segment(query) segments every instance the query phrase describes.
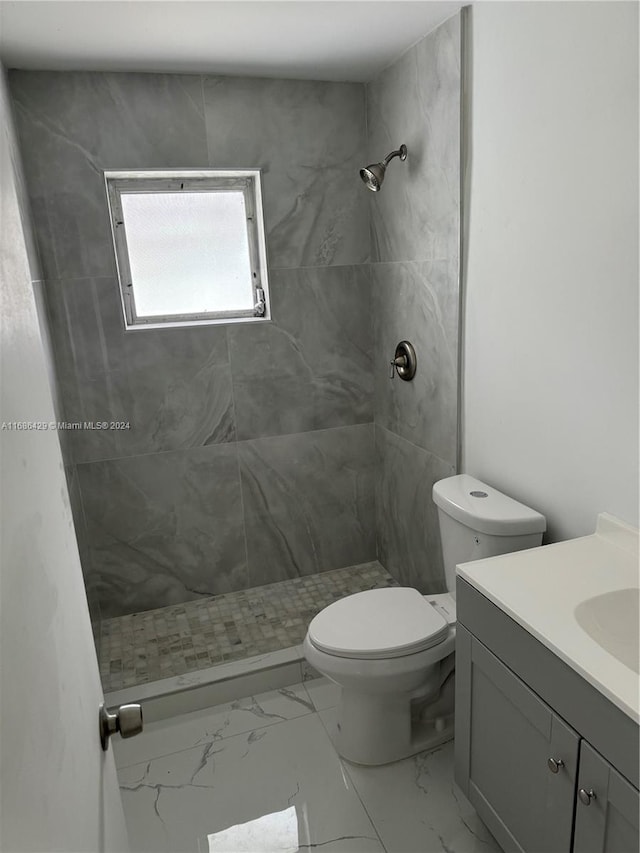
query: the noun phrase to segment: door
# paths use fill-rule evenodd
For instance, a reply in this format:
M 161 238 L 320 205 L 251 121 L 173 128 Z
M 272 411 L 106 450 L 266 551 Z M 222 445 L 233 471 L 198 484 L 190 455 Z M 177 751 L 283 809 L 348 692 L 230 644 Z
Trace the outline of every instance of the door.
M 574 795 L 579 739 L 578 735 L 490 651 L 459 624 L 456 639 L 456 778 L 483 820 L 505 851 L 536 853 L 567 853 L 571 847 Z
M 10 120 L 4 75 L 0 66 L 0 194 L 2 198 L 0 250 L 1 310 L 0 354 L 1 552 L 0 577 L 0 850 L 15 853 L 19 851 L 126 851 L 126 834 L 112 751 L 102 752 L 98 735 L 98 710 L 103 698 L 58 438 L 48 425 L 55 420 L 19 205 L 15 139 Z M 21 428 L 28 422 L 47 424 L 46 430 Z
M 581 743 L 574 848 L 575 853 L 632 853 L 639 850 L 639 819 L 640 797 L 638 791 L 615 770 L 584 739 Z

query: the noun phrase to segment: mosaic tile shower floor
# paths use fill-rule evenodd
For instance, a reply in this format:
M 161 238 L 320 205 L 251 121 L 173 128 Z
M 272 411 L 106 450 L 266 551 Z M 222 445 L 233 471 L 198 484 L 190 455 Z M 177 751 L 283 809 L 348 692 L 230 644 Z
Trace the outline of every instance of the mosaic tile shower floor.
M 245 658 L 298 645 L 303 641 L 309 622 L 323 608 L 346 595 L 373 588 L 393 586 L 398 584 L 377 561 L 285 581 L 247 590 L 203 598 L 181 604 L 103 620 L 100 645 L 100 672 L 104 691 L 108 692 L 205 668 L 217 664 Z

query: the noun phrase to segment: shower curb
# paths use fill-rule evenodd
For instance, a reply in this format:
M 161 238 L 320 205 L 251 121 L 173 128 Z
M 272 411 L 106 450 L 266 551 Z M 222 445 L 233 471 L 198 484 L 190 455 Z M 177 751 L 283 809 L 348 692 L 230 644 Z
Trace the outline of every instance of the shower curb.
M 318 673 L 305 660 L 301 645 L 238 661 L 230 662 L 198 671 L 105 693 L 105 703 L 109 708 L 135 702 L 142 704 L 144 720 L 149 723 L 277 689 L 318 677 Z

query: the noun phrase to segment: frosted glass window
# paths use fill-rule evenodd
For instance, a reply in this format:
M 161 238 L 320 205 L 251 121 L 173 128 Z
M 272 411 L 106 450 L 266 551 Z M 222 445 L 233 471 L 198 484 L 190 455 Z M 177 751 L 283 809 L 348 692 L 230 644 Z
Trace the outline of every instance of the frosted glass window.
M 258 171 L 226 172 L 199 173 L 105 173 L 125 317 L 126 328 L 217 322 L 233 322 L 268 318 L 266 264 Z
M 244 195 L 240 192 L 219 192 L 207 193 L 191 192 L 187 193 L 122 194 L 122 204 L 136 308 L 138 316 L 162 316 L 172 314 L 195 314 L 253 308 L 254 300 L 246 222 Z

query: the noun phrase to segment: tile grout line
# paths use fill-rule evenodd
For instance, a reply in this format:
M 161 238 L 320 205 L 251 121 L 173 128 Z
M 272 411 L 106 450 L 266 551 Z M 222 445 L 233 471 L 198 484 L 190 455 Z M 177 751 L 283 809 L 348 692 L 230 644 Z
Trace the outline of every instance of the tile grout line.
M 354 261 L 349 263 L 282 266 L 269 265 L 269 272 L 290 272 L 312 270 L 326 271 L 347 268 L 375 267 L 389 265 L 434 264 L 455 261 L 457 257 L 446 255 L 427 258 L 419 258 L 396 260 L 370 260 Z M 75 276 L 44 275 L 36 281 L 46 285 L 49 282 L 76 282 L 90 280 L 118 281 L 117 270 L 108 274 L 103 272 L 95 274 Z
M 188 447 L 152 451 L 125 456 L 117 456 L 97 459 L 79 460 L 75 461 L 75 465 L 91 465 L 135 459 L 144 457 L 165 455 L 175 453 L 186 453 L 207 448 L 223 448 L 241 444 L 247 444 L 253 442 L 274 440 L 318 433 L 323 433 L 340 430 L 360 428 L 368 426 L 374 426 L 374 421 L 369 420 L 362 422 L 302 431 L 300 432 L 268 435 L 209 444 L 200 444 Z M 226 366 L 224 363 L 219 366 Z
M 452 467 L 455 467 L 455 462 L 450 462 L 444 459 L 440 456 L 432 451 L 418 445 L 408 439 L 385 426 L 382 423 L 374 422 L 375 429 L 380 429 L 394 436 L 394 437 L 416 449 L 436 459 L 444 465 Z
M 202 102 L 205 141 L 207 152 L 207 164 L 210 169 L 211 166 L 209 138 L 207 125 L 206 104 L 204 90 L 204 85 L 205 75 L 200 74 L 200 87 Z
M 347 763 L 339 756 L 331 738 L 329 731 L 319 711 L 317 711 L 318 716 L 329 741 L 331 748 L 335 753 L 343 771 L 347 776 L 370 823 L 379 841 L 383 853 L 392 853 L 392 851 L 388 851 L 383 842 L 377 827 L 366 806 L 354 781 L 349 771 Z M 334 709 L 327 708 L 322 711 L 328 711 Z
M 227 357 L 229 368 L 229 373 L 231 388 L 231 395 L 233 411 L 234 431 L 235 440 L 234 445 L 236 460 L 236 467 L 238 479 L 238 485 L 240 496 L 240 509 L 242 517 L 242 528 L 245 558 L 247 589 L 250 589 L 250 568 L 248 544 L 247 529 L 247 517 L 245 505 L 245 499 L 242 475 L 240 462 L 238 410 L 236 402 L 232 349 L 228 327 L 225 327 L 225 333 L 227 348 Z
M 390 853 L 384 844 L 382 838 L 375 822 L 368 809 L 367 808 L 350 772 L 348 767 L 343 760 L 339 758 L 341 766 L 349 779 L 366 815 L 370 822 L 379 840 L 383 853 Z
M 242 731 L 232 734 L 215 736 L 210 739 L 206 736 L 193 745 L 157 754 L 151 757 L 147 757 L 124 764 L 120 764 L 116 761 L 116 772 L 142 764 L 186 752 L 215 743 L 221 743 L 227 740 L 247 735 L 255 731 L 260 731 L 317 714 L 316 710 L 311 709 L 294 717 L 276 720 Z M 225 707 L 224 706 L 212 706 L 209 710 L 214 714 L 216 707 Z M 175 714 L 170 719 L 178 719 L 183 715 Z M 255 699 L 255 696 L 248 696 L 247 699 Z M 290 689 L 300 685 L 292 685 Z M 281 692 L 279 689 L 272 692 Z

